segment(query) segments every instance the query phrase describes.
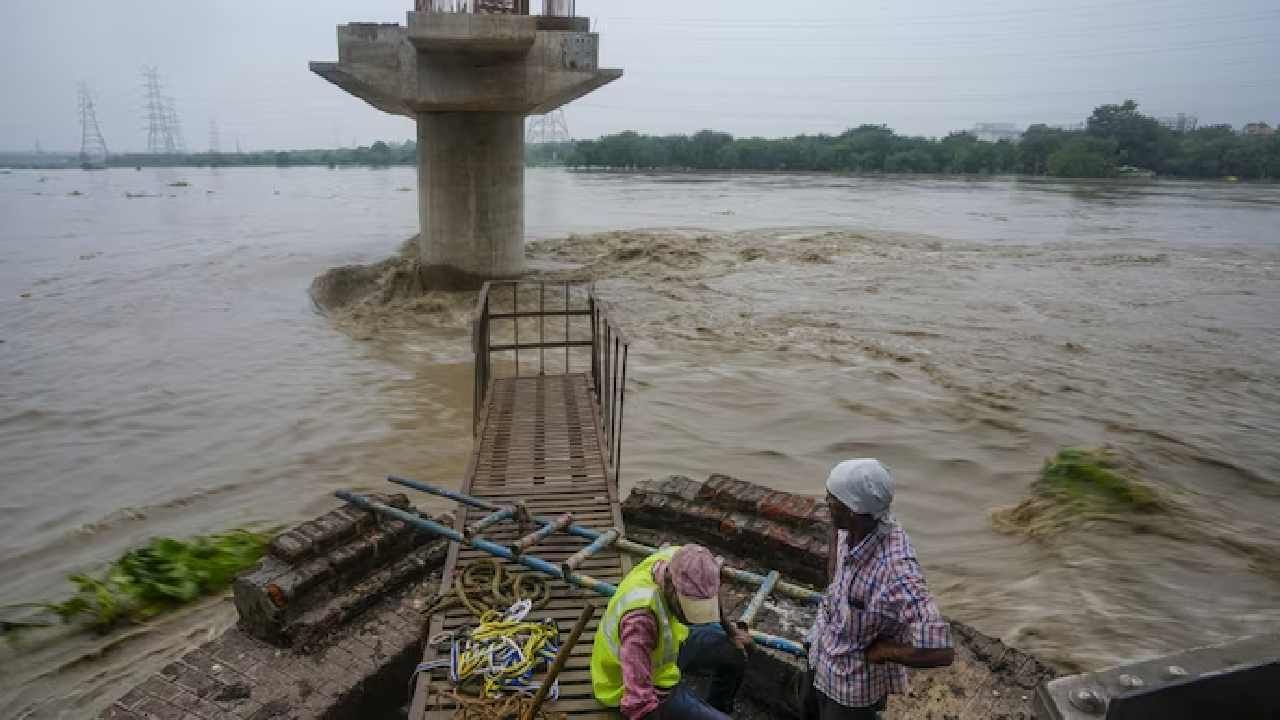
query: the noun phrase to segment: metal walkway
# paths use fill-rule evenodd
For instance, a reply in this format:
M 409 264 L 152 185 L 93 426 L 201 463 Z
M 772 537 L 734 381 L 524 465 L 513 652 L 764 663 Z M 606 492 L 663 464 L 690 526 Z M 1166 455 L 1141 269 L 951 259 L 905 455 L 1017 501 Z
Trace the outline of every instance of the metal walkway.
M 534 515 L 573 514 L 575 524 L 596 529 L 623 528 L 617 485 L 627 345 L 588 288 L 556 283 L 490 283 L 480 294 L 473 331 L 476 356 L 476 405 L 475 445 L 461 492 L 504 506 L 522 500 Z M 556 580 L 551 583 L 554 599 L 531 618 L 553 617 L 567 631 L 586 602 L 599 607 L 560 678 L 560 699 L 545 706 L 574 718 L 612 718 L 618 715 L 599 707 L 592 696 L 588 666 L 592 639 L 607 598 Z M 443 670 L 418 677 L 409 720 L 452 718 L 455 708 Z M 609 547 L 581 565 L 582 572 L 616 585 L 630 566 L 627 556 Z M 557 532 L 529 550 L 552 563 L 560 563 L 588 544 L 588 539 Z M 449 552 L 441 592 L 449 592 L 458 569 L 489 554 L 454 543 Z M 432 618 L 427 638 L 475 622 L 466 609 L 458 606 Z M 484 532 L 485 538 L 504 545 L 515 541 L 521 531 L 512 523 L 501 523 Z M 487 510 L 463 507 L 458 511 L 454 526 L 458 531 L 488 514 Z M 423 662 L 438 659 L 437 648 L 427 647 Z M 531 572 L 518 564 L 505 563 L 511 573 Z

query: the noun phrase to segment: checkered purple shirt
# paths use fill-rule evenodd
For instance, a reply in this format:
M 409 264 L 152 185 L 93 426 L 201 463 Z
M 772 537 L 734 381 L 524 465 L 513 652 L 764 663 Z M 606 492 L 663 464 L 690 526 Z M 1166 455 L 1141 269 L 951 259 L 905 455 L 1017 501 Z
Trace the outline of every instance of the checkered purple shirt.
M 864 650 L 880 637 L 927 650 L 952 647 L 948 625 L 934 603 L 906 532 L 896 522 L 887 521 L 850 551 L 844 530 L 838 533 L 838 552 L 835 576 L 824 593 L 810 638 L 809 662 L 817 689 L 832 700 L 849 707 L 871 707 L 892 693 L 901 694 L 907 690 L 907 668 L 895 663 L 872 664 L 865 660 Z

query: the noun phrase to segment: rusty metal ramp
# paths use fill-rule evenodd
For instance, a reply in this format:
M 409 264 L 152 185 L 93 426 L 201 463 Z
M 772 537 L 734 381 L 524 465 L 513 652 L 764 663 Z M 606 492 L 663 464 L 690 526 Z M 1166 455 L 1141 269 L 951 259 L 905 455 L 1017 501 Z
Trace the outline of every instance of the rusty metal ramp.
M 476 356 L 475 446 L 461 492 L 501 507 L 523 501 L 532 514 L 545 516 L 572 513 L 574 524 L 603 531 L 623 527 L 617 484 L 627 344 L 588 287 L 560 284 L 511 282 L 488 284 L 479 298 L 473 330 Z M 553 618 L 566 633 L 585 603 L 599 608 L 560 676 L 560 698 L 545 708 L 574 718 L 617 717 L 597 704 L 591 693 L 589 660 L 594 632 L 608 598 L 554 579 L 550 604 L 530 614 L 530 619 Z M 452 718 L 457 710 L 444 669 L 418 675 L 409 720 Z M 580 571 L 615 585 L 630 567 L 628 559 L 611 546 L 585 560 Z M 555 532 L 529 550 L 552 563 L 560 563 L 590 544 L 588 538 Z M 467 563 L 491 557 L 485 551 L 455 543 L 448 554 L 441 591 L 449 592 Z M 459 604 L 432 617 L 426 637 L 434 638 L 475 622 L 471 612 Z M 482 531 L 486 539 L 505 545 L 515 542 L 523 531 L 508 521 Z M 490 510 L 467 506 L 456 513 L 454 528 L 459 532 L 490 514 Z M 443 654 L 437 646 L 428 646 L 423 663 L 431 663 Z M 513 575 L 533 571 L 508 561 L 504 568 Z

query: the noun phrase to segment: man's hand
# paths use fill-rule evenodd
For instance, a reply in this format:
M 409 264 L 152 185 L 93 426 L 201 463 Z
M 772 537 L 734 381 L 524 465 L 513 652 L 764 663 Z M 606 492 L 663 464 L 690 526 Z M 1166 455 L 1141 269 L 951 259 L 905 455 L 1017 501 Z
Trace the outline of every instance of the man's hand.
M 897 657 L 900 651 L 905 648 L 901 645 L 891 641 L 881 639 L 877 639 L 867 648 L 865 654 L 868 662 L 879 664 L 887 662 L 897 662 Z
M 954 652 L 952 648 L 929 649 L 917 648 L 890 640 L 878 639 L 867 648 L 865 654 L 868 662 L 877 663 L 891 662 L 914 668 L 922 668 L 943 667 L 951 664 L 954 658 Z
M 754 642 L 745 624 L 741 623 L 736 623 L 728 629 L 733 630 L 729 635 L 730 641 L 741 651 L 745 654 L 749 648 L 753 646 Z

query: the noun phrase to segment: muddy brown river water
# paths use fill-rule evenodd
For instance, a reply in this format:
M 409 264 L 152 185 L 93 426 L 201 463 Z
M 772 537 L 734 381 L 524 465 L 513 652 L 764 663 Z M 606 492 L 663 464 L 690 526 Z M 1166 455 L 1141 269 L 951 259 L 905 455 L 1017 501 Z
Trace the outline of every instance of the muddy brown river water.
M 623 453 L 623 485 L 661 475 L 727 473 L 794 491 L 819 492 L 828 466 L 849 456 L 877 455 L 894 468 L 899 484 L 896 514 L 911 534 L 944 612 L 1065 668 L 1089 668 L 1280 626 L 1280 187 L 1202 183 L 1070 183 L 1015 179 L 860 178 L 819 175 L 608 175 L 538 169 L 527 175 L 529 259 L 540 272 L 596 279 L 634 340 Z M 377 487 L 388 472 L 457 484 L 470 446 L 469 294 L 431 295 L 321 315 L 306 296 L 310 281 L 329 266 L 380 261 L 416 230 L 412 169 L 262 169 L 12 173 L 0 176 L 0 605 L 66 594 L 66 574 L 94 568 L 153 535 L 188 535 L 240 524 L 285 524 L 326 510 L 337 487 Z M 105 637 L 44 631 L 0 647 L 0 717 L 83 717 L 176 653 L 234 621 L 230 602 L 217 598 L 154 623 Z M 1072 446 L 1109 446 L 1185 512 L 1135 523 L 1099 523 L 1036 540 L 995 531 L 989 513 L 1024 499 L 1045 457 Z

